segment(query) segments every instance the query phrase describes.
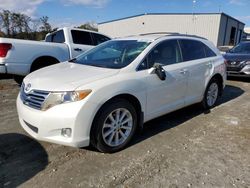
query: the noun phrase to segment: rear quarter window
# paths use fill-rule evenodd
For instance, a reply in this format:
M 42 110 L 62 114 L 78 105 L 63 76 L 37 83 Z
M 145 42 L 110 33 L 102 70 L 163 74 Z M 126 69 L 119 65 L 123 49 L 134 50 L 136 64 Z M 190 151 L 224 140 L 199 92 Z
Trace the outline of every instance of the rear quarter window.
M 51 33 L 53 34 L 47 36 L 45 41 L 48 42 L 60 43 L 64 43 L 65 41 L 64 33 L 63 30 L 60 30 L 54 33 Z
M 199 41 L 188 39 L 184 39 L 180 40 L 181 47 L 183 59 L 185 61 L 197 60 L 198 59 L 206 58 L 205 48 L 203 43 Z
M 217 56 L 215 52 L 206 45 L 204 43 L 204 46 L 206 57 L 213 57 Z

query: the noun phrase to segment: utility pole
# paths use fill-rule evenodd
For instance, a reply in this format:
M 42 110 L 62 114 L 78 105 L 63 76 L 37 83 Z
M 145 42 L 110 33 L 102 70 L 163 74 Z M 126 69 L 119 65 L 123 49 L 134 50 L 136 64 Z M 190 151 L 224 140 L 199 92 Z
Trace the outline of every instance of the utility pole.
M 192 13 L 193 11 L 192 16 L 192 18 L 193 22 L 194 22 L 196 18 L 195 17 L 195 7 L 197 0 L 193 0 L 193 8 Z

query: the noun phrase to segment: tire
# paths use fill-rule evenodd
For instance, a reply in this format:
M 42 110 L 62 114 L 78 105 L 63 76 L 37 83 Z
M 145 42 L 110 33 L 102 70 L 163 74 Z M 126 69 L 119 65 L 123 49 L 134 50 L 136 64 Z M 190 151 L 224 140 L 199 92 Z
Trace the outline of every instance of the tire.
M 206 110 L 213 108 L 213 107 L 217 105 L 216 104 L 218 100 L 220 93 L 220 85 L 218 80 L 216 79 L 212 79 L 208 84 L 204 94 L 204 97 L 202 103 L 203 108 Z
M 19 84 L 17 85 L 21 85 L 23 81 L 24 77 L 25 76 L 15 75 L 13 76 L 14 80 Z
M 129 142 L 130 142 L 136 131 L 137 123 L 137 116 L 136 111 L 132 104 L 127 101 L 123 99 L 115 99 L 103 106 L 96 115 L 95 119 L 92 126 L 91 135 L 91 143 L 95 148 L 101 152 L 107 153 L 111 153 L 119 151 L 125 148 Z

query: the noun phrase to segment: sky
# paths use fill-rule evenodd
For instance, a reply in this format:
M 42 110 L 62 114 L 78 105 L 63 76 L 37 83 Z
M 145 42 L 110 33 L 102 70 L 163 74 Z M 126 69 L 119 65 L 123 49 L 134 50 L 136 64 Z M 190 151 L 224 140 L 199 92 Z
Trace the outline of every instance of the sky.
M 49 21 L 53 27 L 78 26 L 86 22 L 91 21 L 98 23 L 130 16 L 147 13 L 214 13 L 223 12 L 238 19 L 246 24 L 246 27 L 250 27 L 250 0 L 14 0 L 0 0 L 0 10 L 4 9 L 24 13 L 33 18 L 38 18 L 44 16 L 49 16 Z

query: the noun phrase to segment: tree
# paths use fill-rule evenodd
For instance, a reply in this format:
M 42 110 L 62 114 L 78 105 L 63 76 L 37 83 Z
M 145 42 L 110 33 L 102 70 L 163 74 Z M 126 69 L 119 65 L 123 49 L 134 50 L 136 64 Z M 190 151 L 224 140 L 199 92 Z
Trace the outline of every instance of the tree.
M 42 26 L 40 27 L 41 31 L 48 32 L 46 33 L 51 32 L 52 28 L 50 24 L 48 23 L 49 17 L 48 16 L 44 16 L 41 18 L 40 19 Z
M 94 22 L 86 22 L 86 23 L 78 27 L 78 28 L 83 29 L 95 31 L 98 31 L 97 24 Z
M 49 17 L 45 16 L 41 18 L 37 19 L 32 19 L 28 16 L 25 14 L 14 12 L 12 12 L 8 10 L 2 10 L 4 11 L 0 11 L 0 37 L 16 38 L 21 39 L 42 40 L 43 40 L 47 33 L 51 32 L 53 30 L 49 22 L 48 23 Z
M 11 23 L 11 12 L 7 10 L 3 10 L 0 14 L 2 25 L 2 26 L 6 31 L 7 38 L 8 37 L 10 37 Z

